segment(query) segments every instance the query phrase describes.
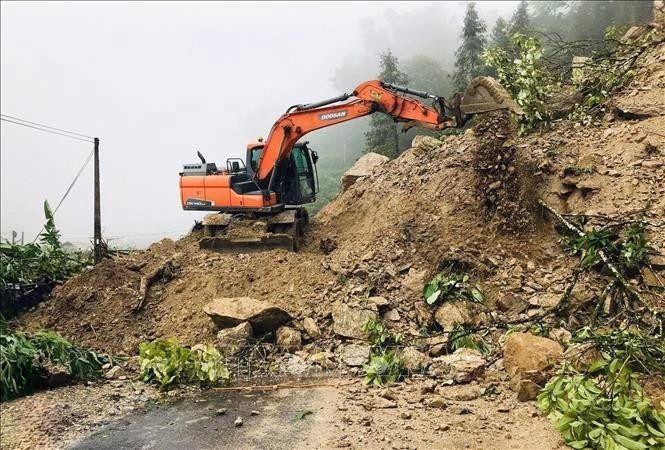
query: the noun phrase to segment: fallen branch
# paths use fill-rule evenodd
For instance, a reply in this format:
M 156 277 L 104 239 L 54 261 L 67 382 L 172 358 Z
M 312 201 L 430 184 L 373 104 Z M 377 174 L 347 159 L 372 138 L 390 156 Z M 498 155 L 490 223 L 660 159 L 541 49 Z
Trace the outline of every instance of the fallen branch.
M 132 311 L 137 312 L 142 308 L 147 297 L 150 286 L 159 279 L 167 281 L 172 277 L 174 268 L 171 260 L 168 260 L 145 276 L 142 276 L 140 282 L 138 302 Z
M 612 261 L 609 258 L 603 249 L 599 249 L 598 254 L 602 260 L 622 287 L 635 299 L 644 304 L 644 303 L 640 295 L 623 276 Z M 550 206 L 543 201 L 539 199 L 538 203 L 549 212 L 555 216 L 564 226 L 582 238 L 588 237 L 585 233 L 563 217 L 563 216 Z

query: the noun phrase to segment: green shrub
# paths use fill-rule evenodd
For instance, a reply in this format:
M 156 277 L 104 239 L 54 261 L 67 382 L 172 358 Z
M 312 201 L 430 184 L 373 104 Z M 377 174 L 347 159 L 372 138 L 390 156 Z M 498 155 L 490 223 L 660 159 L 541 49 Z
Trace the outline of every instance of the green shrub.
M 644 395 L 633 368 L 653 373 L 665 374 L 665 344 L 660 336 L 647 336 L 638 331 L 616 330 L 606 333 L 598 333 L 585 326 L 572 339 L 577 342 L 592 342 L 602 356 L 581 373 L 565 363 L 538 396 L 539 406 L 555 424 L 569 446 L 578 449 L 638 449 L 665 448 L 665 414 L 656 410 Z
M 109 359 L 94 352 L 75 345 L 65 339 L 56 332 L 43 330 L 37 332 L 32 336 L 23 333 L 10 330 L 4 325 L 0 337 L 0 399 L 4 401 L 35 389 L 41 381 L 42 376 L 48 373 L 47 367 L 56 366 L 62 366 L 75 379 L 88 379 L 99 375 L 102 365 L 107 363 Z
M 536 128 L 539 124 L 548 123 L 552 120 L 551 114 L 546 105 L 560 86 L 542 62 L 543 50 L 540 41 L 534 37 L 516 33 L 510 39 L 515 52 L 509 52 L 495 45 L 484 52 L 483 57 L 486 64 L 496 70 L 499 81 L 522 108 L 524 113 L 520 118 L 519 134 L 525 134 Z M 515 57 L 510 56 L 515 53 Z
M 229 379 L 230 375 L 223 362 L 221 354 L 213 347 L 208 345 L 196 346 L 192 349 L 179 346 L 174 338 L 168 339 L 158 339 L 149 343 L 142 343 L 139 347 L 140 376 L 143 381 L 159 384 L 161 389 L 167 389 L 175 384 L 182 383 L 214 384 L 220 381 L 225 381 Z
M 371 354 L 369 363 L 364 365 L 363 369 L 365 373 L 364 383 L 376 386 L 382 386 L 396 382 L 403 378 L 404 372 L 401 363 L 397 354 L 397 348 L 402 340 L 402 336 L 399 334 L 394 335 L 390 333 L 382 322 L 374 318 L 370 318 L 363 324 L 362 329 L 368 333 L 368 340 L 371 346 L 370 349 Z
M 588 373 L 578 373 L 568 366 L 564 366 L 557 375 L 549 381 L 538 397 L 539 406 L 546 412 L 568 445 L 576 449 L 645 449 L 665 447 L 665 414 L 657 411 L 643 393 L 634 373 L 628 367 L 627 360 L 611 359 L 602 359 L 591 366 Z
M 92 255 L 88 252 L 78 252 L 72 253 L 64 251 L 61 245 L 59 232 L 55 226 L 53 214 L 47 201 L 44 201 L 44 211 L 46 218 L 44 229 L 39 238 L 39 243 L 29 243 L 24 245 L 14 244 L 6 241 L 0 243 L 0 289 L 14 283 L 19 284 L 32 283 L 42 280 L 49 280 L 55 282 L 61 282 L 92 265 Z
M 379 387 L 394 383 L 402 379 L 403 375 L 403 371 L 395 349 L 388 351 L 382 351 L 371 355 L 369 364 L 364 365 L 365 376 L 364 383 L 370 385 L 378 386 Z

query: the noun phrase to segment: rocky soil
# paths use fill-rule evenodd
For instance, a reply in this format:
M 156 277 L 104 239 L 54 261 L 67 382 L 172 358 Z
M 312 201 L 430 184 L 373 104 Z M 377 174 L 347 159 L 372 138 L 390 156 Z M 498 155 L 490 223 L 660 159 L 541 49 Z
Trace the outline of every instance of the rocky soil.
M 648 223 L 650 245 L 663 256 L 665 246 L 665 108 L 658 106 L 665 97 L 665 45 L 661 43 L 643 55 L 632 83 L 614 97 L 600 127 L 586 127 L 561 119 L 549 130 L 522 138 L 516 136 L 507 114 L 495 113 L 479 118 L 475 126 L 463 134 L 442 139 L 416 138 L 414 147 L 354 181 L 313 219 L 299 253 L 277 250 L 245 254 L 230 254 L 199 250 L 197 231 L 178 241 L 163 240 L 142 251 L 107 260 L 55 289 L 51 298 L 21 318 L 20 326 L 52 328 L 83 345 L 114 354 L 135 355 L 141 341 L 174 336 L 183 344 L 216 343 L 232 361 L 259 358 L 268 374 L 279 368 L 292 375 L 333 372 L 343 376 L 356 376 L 370 354 L 362 324 L 369 318 L 381 319 L 391 332 L 404 335 L 402 356 L 410 372 L 424 376 L 382 391 L 353 388 L 338 412 L 345 422 L 338 427 L 348 445 L 390 447 L 401 441 L 412 447 L 438 446 L 444 436 L 451 447 L 519 447 L 542 431 L 544 449 L 560 445 L 541 420 L 530 420 L 535 407 L 515 402 L 532 399 L 545 380 L 541 378 L 568 349 L 570 332 L 586 323 L 588 312 L 608 279 L 601 273 L 585 271 L 570 294 L 575 313 L 559 319 L 546 338 L 519 332 L 505 338 L 505 325 L 538 320 L 558 305 L 579 260 L 562 252 L 555 220 L 538 204 L 539 198 L 563 215 L 587 215 L 591 223 L 641 212 Z M 486 295 L 483 304 L 462 301 L 431 307 L 424 303 L 421 289 L 437 272 L 448 268 L 468 274 Z M 633 275 L 630 283 L 651 308 L 665 308 L 665 266 L 661 256 L 652 256 L 650 267 Z M 475 350 L 449 348 L 449 333 L 458 325 L 483 328 L 493 358 L 485 357 Z M 511 425 L 530 421 L 526 429 Z M 479 430 L 493 430 L 490 434 L 474 435 Z M 145 278 L 155 279 L 146 291 Z M 388 428 L 396 438 L 386 438 Z

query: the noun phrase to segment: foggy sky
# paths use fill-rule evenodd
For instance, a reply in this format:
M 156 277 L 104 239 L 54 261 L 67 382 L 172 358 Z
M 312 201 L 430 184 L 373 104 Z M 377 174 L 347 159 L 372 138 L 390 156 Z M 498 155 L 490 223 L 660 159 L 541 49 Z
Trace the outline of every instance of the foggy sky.
M 292 104 L 322 100 L 353 89 L 356 85 L 338 86 L 376 78 L 378 53 L 390 47 L 400 59 L 417 52 L 436 57 L 443 63 L 452 62 L 466 2 L 268 3 L 82 2 L 60 3 L 1 2 L 1 83 L 0 108 L 2 113 L 101 138 L 102 230 L 112 245 L 142 245 L 166 237 L 177 237 L 205 214 L 181 211 L 177 177 L 183 163 L 196 162 L 196 149 L 221 166 L 229 156 L 243 157 L 247 142 L 266 135 L 275 120 Z M 23 231 L 31 241 L 44 223 L 42 201 L 47 198 L 54 208 L 89 152 L 92 145 L 4 122 L 1 126 L 1 237 L 8 238 L 12 230 Z M 92 234 L 92 167 L 90 163 L 55 217 L 63 239 L 86 244 Z M 490 29 L 498 14 L 508 17 L 518 2 L 476 2 Z M 349 67 L 347 80 L 333 79 L 339 67 Z M 316 141 L 315 132 L 307 138 Z

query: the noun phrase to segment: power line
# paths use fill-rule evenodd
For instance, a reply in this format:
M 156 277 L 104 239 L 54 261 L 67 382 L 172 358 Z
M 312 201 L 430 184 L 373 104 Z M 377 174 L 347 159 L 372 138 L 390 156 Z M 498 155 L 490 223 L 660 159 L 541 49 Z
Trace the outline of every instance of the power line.
M 58 210 L 61 205 L 70 192 L 76 182 L 94 154 L 94 148 L 87 157 L 84 162 L 67 189 L 60 200 L 55 209 L 54 209 L 52 214 L 55 216 L 55 214 Z M 38 239 L 44 229 L 44 225 L 33 241 L 33 243 Z
M 58 131 L 90 139 L 94 139 L 94 137 L 75 132 L 70 131 L 38 123 L 30 121 L 13 116 L 2 114 L 0 114 L 0 117 L 4 117 L 33 125 Z
M 41 131 L 54 134 L 59 135 L 73 139 L 91 143 L 94 143 L 94 140 L 86 139 L 67 134 L 54 131 L 48 129 L 35 126 L 8 119 L 4 117 L 0 117 L 0 120 L 31 128 Z

